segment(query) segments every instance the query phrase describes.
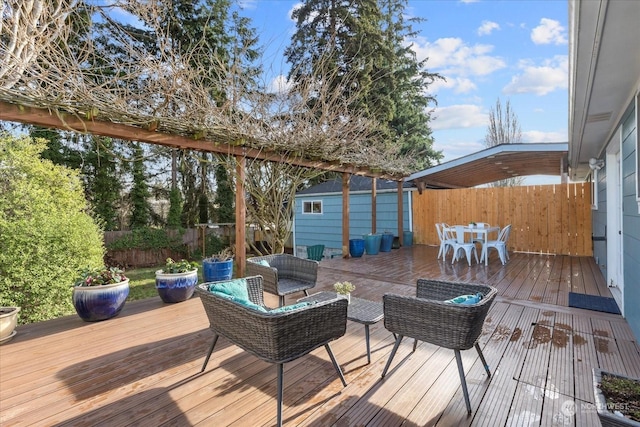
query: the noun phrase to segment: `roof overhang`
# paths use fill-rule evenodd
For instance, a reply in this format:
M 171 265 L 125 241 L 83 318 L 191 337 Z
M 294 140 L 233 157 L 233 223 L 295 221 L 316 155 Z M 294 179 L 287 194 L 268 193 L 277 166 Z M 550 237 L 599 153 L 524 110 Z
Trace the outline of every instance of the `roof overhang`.
M 414 181 L 419 188 L 431 187 L 436 188 L 467 188 L 514 177 L 534 175 L 551 175 L 560 176 L 567 171 L 567 143 L 525 143 L 521 144 L 503 144 L 435 166 L 413 174 L 405 180 Z
M 578 180 L 585 179 L 589 173 L 589 158 L 601 159 L 627 108 L 640 88 L 640 1 L 621 1 L 599 0 L 580 1 L 569 0 L 570 51 L 569 84 L 569 152 L 568 159 L 571 179 Z

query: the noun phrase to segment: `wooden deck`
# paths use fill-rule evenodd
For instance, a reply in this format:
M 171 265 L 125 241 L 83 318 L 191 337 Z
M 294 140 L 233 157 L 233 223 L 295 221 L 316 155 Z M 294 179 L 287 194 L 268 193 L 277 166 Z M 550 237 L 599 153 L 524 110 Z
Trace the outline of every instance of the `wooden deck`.
M 380 377 L 394 340 L 381 322 L 371 327 L 372 364 L 367 364 L 363 326 L 349 321 L 346 335 L 332 343 L 332 349 L 345 374 L 348 386 L 343 388 L 323 347 L 285 366 L 284 419 L 287 426 L 311 426 L 538 425 L 599 426 L 593 402 L 591 368 L 598 367 L 640 377 L 640 349 L 623 317 L 567 307 L 568 291 L 609 295 L 603 278 L 591 258 L 513 254 L 505 267 L 494 257 L 488 266 L 436 261 L 437 248 L 418 245 L 358 259 L 322 260 L 318 290 L 328 290 L 335 281 L 350 280 L 357 286 L 354 296 L 379 300 L 384 293 L 414 294 L 417 277 L 487 283 L 499 288 L 499 295 L 489 314 L 480 342 L 493 374 L 488 379 L 474 349 L 462 352 L 473 412 L 467 416 L 453 351 L 420 342 L 416 352 L 411 354 L 412 340 L 403 342 L 384 381 Z M 204 373 L 199 372 L 212 336 L 202 306 L 197 298 L 178 304 L 163 304 L 159 297 L 127 304 L 119 316 L 104 322 L 87 323 L 74 316 L 18 327 L 16 338 L 0 347 L 0 426 L 134 426 L 227 426 L 275 425 L 275 367 L 259 360 L 221 338 Z M 278 299 L 268 294 L 267 303 L 275 307 Z

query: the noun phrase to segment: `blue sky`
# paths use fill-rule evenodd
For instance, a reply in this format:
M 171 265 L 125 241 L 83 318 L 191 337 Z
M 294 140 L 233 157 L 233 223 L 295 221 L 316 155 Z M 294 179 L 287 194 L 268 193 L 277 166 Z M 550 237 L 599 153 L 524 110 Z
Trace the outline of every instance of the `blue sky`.
M 419 59 L 428 57 L 427 68 L 444 76 L 447 80 L 433 85 L 428 89 L 439 101 L 433 112 L 432 126 L 436 149 L 443 151 L 445 162 L 486 148 L 484 144 L 489 112 L 499 97 L 503 104 L 509 99 L 521 125 L 524 142 L 566 142 L 568 122 L 568 6 L 567 0 L 512 0 L 506 1 L 410 0 L 406 14 L 427 19 L 414 27 L 420 32 L 419 37 L 411 41 Z M 287 67 L 282 54 L 295 28 L 294 22 L 290 18 L 291 11 L 299 2 L 286 0 L 242 0 L 243 15 L 251 18 L 265 49 L 264 66 L 268 73 L 268 81 L 277 82 L 279 74 L 286 74 Z M 547 181 L 559 182 L 558 178 Z

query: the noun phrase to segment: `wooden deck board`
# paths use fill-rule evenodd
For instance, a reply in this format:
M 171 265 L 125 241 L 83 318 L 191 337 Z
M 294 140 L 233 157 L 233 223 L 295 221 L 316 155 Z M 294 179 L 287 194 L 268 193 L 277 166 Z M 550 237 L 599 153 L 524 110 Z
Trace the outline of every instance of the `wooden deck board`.
M 343 388 L 323 347 L 285 365 L 284 418 L 286 426 L 351 425 L 382 426 L 409 425 L 518 425 L 532 419 L 543 425 L 567 421 L 565 425 L 598 425 L 593 404 L 591 368 L 599 367 L 640 377 L 640 350 L 631 329 L 621 316 L 567 307 L 568 292 L 575 291 L 611 296 L 593 259 L 587 258 L 513 253 L 504 267 L 493 253 L 488 266 L 436 260 L 437 247 L 418 245 L 358 259 L 334 259 L 321 261 L 317 290 L 330 290 L 334 282 L 348 280 L 357 285 L 355 296 L 379 301 L 386 292 L 413 295 L 417 278 L 488 283 L 498 288 L 499 296 L 489 313 L 479 342 L 493 374 L 488 379 L 474 348 L 462 353 L 473 413 L 467 416 L 453 351 L 422 342 L 412 354 L 412 339 L 404 339 L 385 379 L 379 378 L 395 340 L 381 322 L 370 327 L 372 359 L 367 365 L 363 325 L 348 322 L 346 335 L 331 344 L 348 384 Z M 5 426 L 225 426 L 274 425 L 276 412 L 275 367 L 261 361 L 221 338 L 204 373 L 199 372 L 212 337 L 203 308 L 197 298 L 177 304 L 163 304 L 158 297 L 127 304 L 119 316 L 104 322 L 87 323 L 74 316 L 18 327 L 18 336 L 0 347 L 0 425 Z M 567 415 L 564 401 L 573 403 L 576 415 Z M 265 294 L 266 303 L 276 307 L 277 297 Z M 286 297 L 290 304 L 302 295 Z

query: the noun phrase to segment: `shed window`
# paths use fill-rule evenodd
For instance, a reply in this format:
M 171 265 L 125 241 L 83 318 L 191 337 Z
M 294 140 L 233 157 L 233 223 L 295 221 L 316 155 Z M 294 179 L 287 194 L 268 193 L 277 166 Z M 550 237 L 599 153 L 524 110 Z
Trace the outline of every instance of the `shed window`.
M 322 201 L 304 201 L 303 204 L 303 213 L 306 214 L 322 214 L 323 210 Z

